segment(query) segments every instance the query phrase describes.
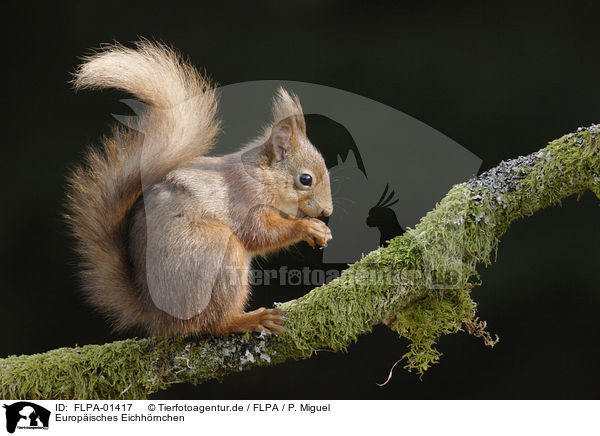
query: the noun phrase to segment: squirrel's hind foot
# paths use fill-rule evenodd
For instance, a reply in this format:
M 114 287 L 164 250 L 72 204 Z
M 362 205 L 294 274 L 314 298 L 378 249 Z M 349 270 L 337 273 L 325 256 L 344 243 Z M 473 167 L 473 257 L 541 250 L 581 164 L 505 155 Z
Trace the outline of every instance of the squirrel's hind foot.
M 241 314 L 231 319 L 222 329 L 222 333 L 226 333 L 263 332 L 263 331 L 277 335 L 283 333 L 286 329 L 282 325 L 285 319 L 281 310 L 277 308 L 269 309 L 262 307 L 253 311 Z

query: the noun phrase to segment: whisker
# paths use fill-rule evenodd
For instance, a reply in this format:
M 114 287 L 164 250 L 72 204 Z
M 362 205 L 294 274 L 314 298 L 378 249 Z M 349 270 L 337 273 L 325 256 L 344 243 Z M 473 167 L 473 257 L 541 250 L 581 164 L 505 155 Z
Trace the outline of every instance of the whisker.
M 338 205 L 340 201 L 348 202 L 352 204 L 356 204 L 356 200 L 352 198 L 348 197 L 341 197 L 337 196 L 339 197 L 333 198 L 334 205 L 337 202 Z
M 344 206 L 337 204 L 334 203 L 334 209 L 341 209 L 344 214 L 345 212 L 345 215 L 348 211 Z

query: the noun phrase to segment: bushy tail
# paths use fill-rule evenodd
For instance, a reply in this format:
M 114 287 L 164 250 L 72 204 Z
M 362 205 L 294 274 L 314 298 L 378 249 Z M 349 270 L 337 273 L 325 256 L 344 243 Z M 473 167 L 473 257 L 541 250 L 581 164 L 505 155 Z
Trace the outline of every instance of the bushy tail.
M 143 303 L 140 293 L 134 287 L 127 247 L 128 221 L 131 210 L 145 188 L 178 166 L 209 151 L 219 130 L 219 124 L 216 118 L 216 96 L 208 81 L 192 66 L 180 58 L 171 48 L 143 40 L 132 49 L 117 45 L 112 45 L 87 58 L 75 73 L 75 88 L 116 88 L 130 93 L 149 106 L 139 118 L 135 129 L 115 128 L 113 137 L 106 140 L 100 150 L 93 149 L 88 153 L 86 165 L 75 169 L 70 179 L 66 218 L 78 242 L 78 251 L 83 261 L 83 285 L 90 302 L 115 321 L 115 328 L 119 330 L 143 322 Z

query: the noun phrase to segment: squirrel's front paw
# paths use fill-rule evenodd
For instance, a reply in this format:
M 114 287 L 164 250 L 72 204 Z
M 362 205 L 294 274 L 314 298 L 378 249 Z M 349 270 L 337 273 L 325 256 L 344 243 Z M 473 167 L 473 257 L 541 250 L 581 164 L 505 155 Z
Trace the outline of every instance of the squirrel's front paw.
M 302 233 L 302 239 L 314 248 L 317 246 L 326 247 L 328 241 L 332 239 L 332 234 L 330 229 L 323 221 L 314 218 L 301 219 Z

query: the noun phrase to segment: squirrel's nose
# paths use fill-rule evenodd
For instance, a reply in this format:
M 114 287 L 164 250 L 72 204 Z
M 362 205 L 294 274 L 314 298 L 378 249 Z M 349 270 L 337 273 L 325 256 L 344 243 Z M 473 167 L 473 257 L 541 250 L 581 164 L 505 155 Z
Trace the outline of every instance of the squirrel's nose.
M 321 215 L 327 217 L 329 217 L 330 216 L 332 212 L 332 208 L 330 207 L 322 210 Z

